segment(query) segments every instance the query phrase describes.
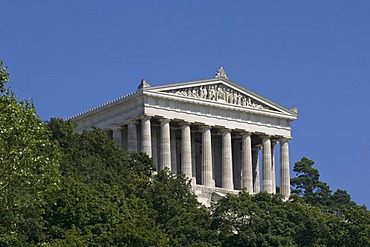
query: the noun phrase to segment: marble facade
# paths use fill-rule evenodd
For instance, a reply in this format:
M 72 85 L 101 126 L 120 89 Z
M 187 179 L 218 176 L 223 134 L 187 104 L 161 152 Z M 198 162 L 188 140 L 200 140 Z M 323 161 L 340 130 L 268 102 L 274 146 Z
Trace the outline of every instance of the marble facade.
M 166 168 L 175 173 L 181 172 L 192 181 L 192 186 L 200 201 L 208 205 L 212 201 L 228 193 L 237 193 L 244 188 L 251 194 L 263 191 L 270 193 L 276 193 L 276 174 L 280 175 L 280 192 L 287 199 L 290 193 L 289 141 L 291 137 L 290 123 L 298 117 L 296 108 L 288 109 L 273 102 L 229 80 L 221 66 L 215 77 L 210 79 L 156 86 L 151 86 L 143 80 L 140 84 L 137 91 L 75 116 L 70 119 L 77 124 L 76 132 L 80 132 L 94 126 L 108 131 L 118 146 L 130 152 L 143 152 L 153 158 L 158 170 Z M 279 164 L 280 172 L 276 172 L 275 147 L 279 143 L 280 160 Z

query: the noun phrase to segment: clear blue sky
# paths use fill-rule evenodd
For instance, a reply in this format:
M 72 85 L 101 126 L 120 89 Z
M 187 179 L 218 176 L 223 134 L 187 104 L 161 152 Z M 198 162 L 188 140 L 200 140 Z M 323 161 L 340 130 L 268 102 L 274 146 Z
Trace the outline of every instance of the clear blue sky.
M 28 1 L 0 0 L 0 57 L 9 68 L 12 89 L 21 98 L 33 98 L 39 116 L 44 120 L 54 117 L 66 118 L 78 113 L 134 91 L 142 78 L 154 85 L 208 78 L 213 77 L 219 66 L 223 66 L 231 80 L 288 108 L 298 105 L 300 117 L 292 125 L 294 139 L 290 142 L 292 167 L 303 155 L 315 161 L 315 166 L 320 172 L 322 180 L 327 182 L 333 190 L 340 188 L 348 191 L 356 203 L 370 205 L 370 136 L 369 132 L 370 82 L 370 1 L 174 1 Z

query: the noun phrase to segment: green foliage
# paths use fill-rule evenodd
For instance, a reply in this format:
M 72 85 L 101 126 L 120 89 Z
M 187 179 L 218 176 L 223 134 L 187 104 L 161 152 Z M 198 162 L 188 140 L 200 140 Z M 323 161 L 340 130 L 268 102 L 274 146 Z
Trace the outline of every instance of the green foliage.
M 0 61 L 0 172 L 0 246 L 268 246 L 370 246 L 370 214 L 366 207 L 357 206 L 346 191 L 338 190 L 332 194 L 328 185 L 319 180 L 319 171 L 313 168 L 314 161 L 304 158 L 295 164 L 294 170 L 298 176 L 290 181 L 294 189 L 290 201 L 284 201 L 280 194 L 272 195 L 263 192 L 253 196 L 243 190 L 239 195 L 229 195 L 221 200 L 210 209 L 199 204 L 191 189 L 191 184 L 182 174 L 174 175 L 167 170 L 160 171 L 157 176 L 152 176 L 154 165 L 152 159 L 144 154 L 129 154 L 119 149 L 104 131 L 96 129 L 78 134 L 74 132 L 75 125 L 70 121 L 52 119 L 45 125 L 39 119 L 31 102 L 25 101 L 19 102 L 9 90 L 4 88 L 4 83 L 8 82 L 9 75 Z M 336 215 L 326 213 L 335 211 Z
M 284 230 L 281 226 L 287 223 L 276 217 L 276 212 L 279 208 L 275 205 L 271 203 L 271 200 L 279 204 L 283 203 L 280 196 L 272 197 L 270 195 L 263 193 L 259 194 L 255 197 L 249 195 L 246 191 L 242 191 L 240 195 L 229 195 L 225 198 L 220 200 L 214 207 L 214 218 L 213 227 L 220 231 L 220 236 L 223 246 L 288 246 L 293 240 L 288 236 L 283 236 L 277 231 Z
M 326 204 L 330 196 L 331 192 L 329 187 L 326 183 L 319 181 L 320 174 L 318 170 L 312 167 L 314 164 L 314 162 L 304 157 L 300 161 L 295 163 L 293 171 L 297 173 L 297 177 L 291 179 L 291 184 L 293 187 L 292 193 L 297 194 L 304 197 L 305 201 L 313 205 Z
M 176 175 L 170 174 L 169 170 L 162 170 L 154 177 L 149 189 L 148 198 L 150 205 L 157 213 L 156 223 L 170 236 L 170 246 L 217 246 L 218 244 L 217 232 L 211 230 L 211 218 L 207 209 L 197 201 L 196 197 L 191 191 L 190 181 L 186 179 L 183 174 Z
M 0 60 L 0 92 L 3 93 L 5 89 L 4 86 L 5 83 L 8 82 L 9 78 L 9 73 L 7 71 L 7 67 L 3 67 L 3 61 Z
M 140 154 L 133 154 L 129 155 L 116 147 L 112 140 L 102 131 L 95 129 L 91 131 L 85 131 L 80 135 L 73 132 L 74 126 L 71 122 L 58 119 L 50 119 L 48 126 L 52 132 L 52 138 L 59 144 L 63 151 L 63 159 L 61 165 L 61 169 L 63 176 L 61 190 L 49 198 L 51 206 L 46 210 L 45 219 L 48 223 L 47 242 L 53 245 L 67 245 L 74 240 L 78 240 L 82 246 L 93 245 L 134 246 L 166 245 L 167 241 L 164 234 L 159 228 L 156 223 L 157 212 L 149 207 L 146 201 L 146 192 L 150 185 L 150 179 L 153 163 L 147 156 Z
M 317 206 L 325 210 L 330 211 L 334 213 L 344 207 L 352 207 L 357 205 L 351 199 L 350 195 L 344 190 L 339 189 L 332 194 L 330 188 L 326 183 L 319 180 L 320 175 L 317 169 L 313 168 L 314 162 L 305 157 L 303 157 L 300 161 L 295 163 L 293 170 L 297 173 L 297 177 L 291 179 L 291 184 L 293 187 L 292 194 L 301 196 L 305 202 L 311 205 Z
M 13 245 L 24 239 L 28 241 L 37 241 L 40 235 L 44 223 L 41 217 L 44 211 L 43 208 L 46 202 L 46 197 L 58 189 L 60 152 L 54 143 L 49 138 L 49 133 L 41 121 L 37 116 L 34 108 L 32 102 L 26 101 L 19 102 L 13 94 L 7 89 L 4 95 L 0 95 L 0 205 L 0 226 L 1 230 L 0 237 L 0 245 Z M 3 83 L 7 81 L 8 76 L 5 69 L 1 68 L 1 86 L 4 93 Z
M 330 208 L 339 210 L 344 207 L 352 207 L 356 206 L 356 203 L 352 201 L 350 195 L 344 190 L 339 189 L 333 193 L 330 197 L 327 203 L 327 206 Z
M 229 195 L 214 206 L 214 218 L 213 225 L 215 229 L 219 230 L 223 246 L 326 246 L 326 240 L 329 235 L 329 230 L 326 224 L 327 215 L 322 213 L 317 209 L 311 207 L 303 203 L 295 201 L 283 201 L 281 195 L 272 195 L 265 193 L 261 193 L 254 196 L 249 195 L 246 191 L 242 191 L 240 195 Z
M 328 226 L 330 227 L 330 233 L 328 239 L 328 246 L 348 246 L 352 247 L 363 246 L 370 246 L 370 213 L 365 207 L 355 206 L 349 207 L 342 207 L 339 215 L 330 218 L 328 222 Z
M 157 176 L 151 177 L 154 166 L 153 161 L 146 154 L 129 154 L 117 148 L 111 139 L 103 132 L 97 129 L 84 132 L 80 135 L 73 132 L 74 125 L 70 122 L 57 119 L 51 119 L 48 125 L 52 133 L 52 138 L 59 144 L 63 151 L 63 160 L 61 164 L 61 170 L 63 175 L 61 190 L 50 198 L 51 207 L 47 209 L 45 219 L 48 223 L 47 243 L 68 245 L 71 239 L 75 239 L 86 245 L 107 243 L 116 246 L 218 246 L 218 234 L 211 229 L 211 218 L 208 210 L 199 203 L 191 190 L 191 185 L 183 175 L 172 175 L 166 170 L 159 172 Z
M 315 205 L 326 205 L 331 193 L 329 186 L 325 183 L 319 180 L 320 176 L 319 171 L 312 167 L 315 162 L 304 157 L 300 161 L 295 163 L 294 166 L 293 171 L 297 173 L 297 177 L 290 180 L 290 182 L 293 187 L 292 193 L 297 194 L 303 197 L 306 202 Z

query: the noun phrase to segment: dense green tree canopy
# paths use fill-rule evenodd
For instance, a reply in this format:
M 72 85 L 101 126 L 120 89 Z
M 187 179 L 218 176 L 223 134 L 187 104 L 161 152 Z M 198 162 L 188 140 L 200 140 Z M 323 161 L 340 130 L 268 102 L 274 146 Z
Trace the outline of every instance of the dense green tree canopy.
M 184 174 L 174 175 L 170 174 L 167 170 L 163 170 L 156 176 L 154 178 L 149 190 L 149 205 L 157 211 L 157 222 L 166 233 L 170 233 L 170 246 L 218 246 L 218 235 L 216 231 L 211 230 L 211 218 L 207 209 L 197 201 L 196 196 L 192 193 L 191 188 L 190 181 L 185 179 Z
M 11 243 L 15 244 L 19 239 L 31 239 L 36 238 L 43 226 L 43 221 L 41 217 L 46 200 L 45 198 L 51 193 L 58 189 L 59 175 L 59 168 L 60 154 L 59 150 L 49 138 L 49 133 L 47 129 L 37 116 L 34 108 L 32 102 L 26 101 L 19 101 L 10 91 L 5 89 L 3 83 L 9 79 L 5 69 L 1 67 L 0 71 L 1 89 L 3 93 L 0 96 L 0 210 L 0 245 L 3 243 Z
M 212 246 L 218 242 L 217 233 L 210 228 L 211 220 L 208 210 L 199 204 L 195 196 L 191 191 L 189 182 L 181 175 L 172 175 L 166 170 L 162 171 L 156 176 L 152 176 L 154 163 L 147 155 L 134 153 L 129 154 L 119 149 L 105 133 L 97 129 L 79 134 L 73 133 L 74 126 L 71 122 L 52 118 L 48 124 L 52 138 L 62 147 L 63 157 L 60 168 L 62 172 L 62 183 L 61 190 L 50 198 L 50 206 L 46 211 L 45 219 L 48 224 L 48 231 L 45 235 L 45 241 L 54 245 L 67 244 L 76 239 L 84 245 L 103 245 L 108 243 L 115 246 L 190 246 Z
M 41 123 L 31 102 L 18 100 L 4 85 L 10 79 L 5 67 L 0 62 L 0 246 L 352 246 L 370 246 L 370 214 L 366 207 L 357 206 L 346 191 L 341 190 L 331 193 L 330 188 L 326 183 L 319 180 L 320 174 L 313 166 L 314 162 L 304 157 L 293 167 L 298 176 L 292 179 L 293 195 L 287 202 L 279 194 L 273 195 L 262 193 L 250 195 L 244 190 L 238 195 L 229 195 L 210 208 L 205 207 L 199 203 L 191 189 L 190 181 L 181 174 L 175 175 L 166 170 L 160 171 L 157 175 L 153 175 L 154 162 L 146 154 L 128 153 L 118 148 L 106 133 L 98 129 L 77 134 L 73 122 L 53 118 L 47 123 Z
M 225 198 L 220 200 L 213 208 L 213 227 L 219 232 L 220 239 L 222 246 L 331 246 L 370 246 L 370 216 L 369 212 L 366 208 L 356 206 L 344 208 L 341 214 L 334 215 L 306 203 L 302 200 L 283 201 L 280 195 L 270 195 L 265 193 L 261 193 L 254 196 L 249 195 L 246 191 L 242 191 L 240 195 L 229 195 Z
M 325 215 L 321 214 L 319 210 L 311 208 L 308 206 L 299 202 L 285 202 L 280 195 L 270 195 L 266 193 L 261 193 L 254 196 L 249 195 L 245 190 L 239 196 L 233 195 L 229 195 L 226 199 L 221 199 L 214 209 L 214 227 L 220 231 L 221 238 L 224 246 L 318 246 L 323 243 L 328 234 L 328 229 L 325 223 Z

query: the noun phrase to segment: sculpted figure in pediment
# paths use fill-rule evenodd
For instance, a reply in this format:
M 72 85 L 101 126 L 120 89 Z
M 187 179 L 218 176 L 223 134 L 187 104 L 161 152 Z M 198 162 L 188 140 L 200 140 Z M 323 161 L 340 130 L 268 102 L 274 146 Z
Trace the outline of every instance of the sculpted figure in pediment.
M 259 109 L 270 109 L 269 107 L 261 104 L 253 100 L 249 97 L 236 90 L 226 87 L 222 85 L 211 85 L 205 86 L 192 87 L 174 90 L 168 92 L 183 96 L 197 98 L 207 100 L 216 101 L 221 103 L 225 103 L 247 107 Z
M 193 93 L 193 97 L 198 98 L 199 98 L 198 89 L 197 88 L 193 88 L 193 92 L 191 93 Z
M 225 93 L 226 95 L 225 90 L 225 88 L 221 88 L 220 85 L 217 90 L 217 95 L 216 100 L 220 102 L 225 102 Z

